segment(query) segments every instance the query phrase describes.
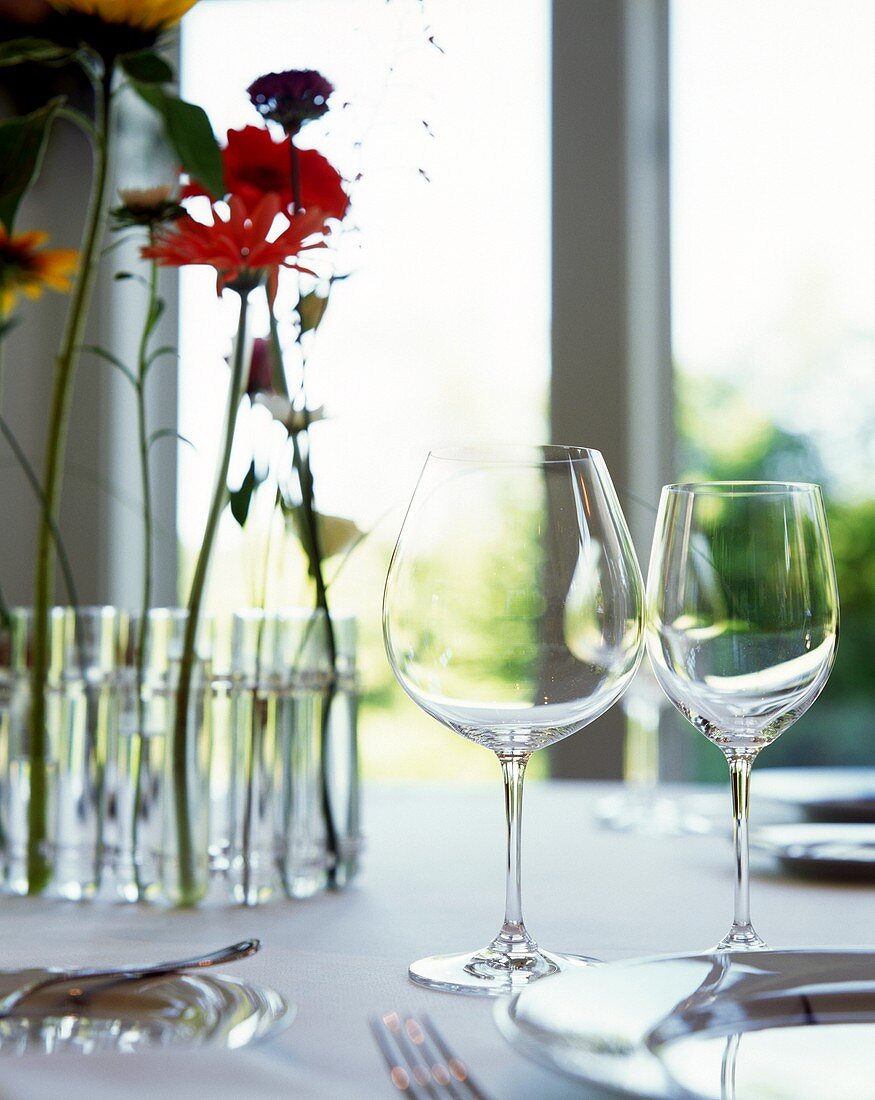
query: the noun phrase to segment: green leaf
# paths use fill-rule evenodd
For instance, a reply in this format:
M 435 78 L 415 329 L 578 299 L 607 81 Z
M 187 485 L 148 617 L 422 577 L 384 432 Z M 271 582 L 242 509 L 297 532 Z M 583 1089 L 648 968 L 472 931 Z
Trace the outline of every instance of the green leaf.
M 298 311 L 300 322 L 300 330 L 302 334 L 317 328 L 323 317 L 328 305 L 328 296 L 323 297 L 311 292 L 300 299 L 298 305 Z
M 315 516 L 323 559 L 327 559 L 346 551 L 356 544 L 364 534 L 350 518 L 315 512 Z
M 250 466 L 239 488 L 229 494 L 230 509 L 233 516 L 240 526 L 244 527 L 249 513 L 252 495 L 258 484 L 254 461 Z
M 152 50 L 145 50 L 138 52 L 121 56 L 119 60 L 121 66 L 129 77 L 133 80 L 147 85 L 168 83 L 174 79 L 173 70 L 165 60 Z
M 136 388 L 138 384 L 135 376 L 131 370 L 116 356 L 107 350 L 97 345 L 88 345 L 80 347 L 80 350 L 91 354 L 103 360 L 111 365 L 122 373 L 132 385 Z
M 350 518 L 314 511 L 313 516 L 319 540 L 320 560 L 325 561 L 337 555 L 347 553 L 352 549 L 364 538 L 364 534 Z M 283 515 L 293 525 L 294 530 L 311 565 L 311 573 L 315 551 L 304 507 L 299 503 L 292 503 L 280 494 L 278 503 Z
M 19 319 L 16 315 L 9 317 L 0 319 L 0 340 L 19 323 Z
M 9 629 L 11 622 L 10 610 L 1 589 L 0 592 L 0 625 L 2 625 L 3 629 Z
M 121 281 L 134 280 L 148 289 L 150 285 L 149 280 L 140 274 L 135 272 L 121 271 L 115 273 L 113 277 L 115 281 Z
M 75 51 L 70 48 L 48 40 L 35 37 L 24 37 L 0 43 L 0 66 L 4 67 L 25 63 L 37 63 L 58 62 L 72 57 Z
M 314 551 L 303 507 L 298 503 L 294 504 L 281 495 L 280 504 L 281 511 L 285 519 L 287 529 L 298 538 L 308 562 L 313 563 Z M 311 575 L 313 571 L 311 566 L 309 571 Z
M 147 357 L 144 366 L 143 376 L 159 359 L 168 355 L 177 355 L 178 353 L 176 346 L 167 345 L 163 345 L 150 353 Z
M 26 191 L 38 174 L 44 153 L 51 122 L 63 102 L 63 98 L 56 98 L 32 113 L 0 122 L 0 219 L 10 233 L 20 203 Z
M 150 434 L 147 444 L 150 449 L 154 443 L 163 438 L 168 438 L 172 437 L 196 450 L 194 443 L 186 436 L 172 428 L 165 428 L 156 430 Z
M 159 298 L 155 298 L 146 322 L 146 327 L 147 337 L 153 333 L 165 310 L 165 303 L 163 299 Z
M 110 243 L 104 246 L 101 251 L 101 256 L 104 257 L 109 255 L 113 252 L 129 243 L 133 238 L 133 234 L 123 234 L 119 232 L 115 239 Z M 113 277 L 116 279 L 129 277 L 129 273 L 118 273 Z M 109 228 L 115 228 L 113 225 Z
M 56 548 L 59 568 L 63 577 L 70 605 L 76 607 L 79 603 L 72 571 L 64 543 L 37 475 L 25 452 L 4 417 L 0 414 L 0 429 L 36 498 L 41 506 L 43 517 L 49 528 Z
M 167 92 L 158 86 L 135 81 L 132 86 L 145 102 L 154 108 L 162 117 L 167 138 L 185 171 L 207 189 L 217 199 L 225 193 L 223 166 L 219 147 L 206 114 L 200 107 L 186 102 Z

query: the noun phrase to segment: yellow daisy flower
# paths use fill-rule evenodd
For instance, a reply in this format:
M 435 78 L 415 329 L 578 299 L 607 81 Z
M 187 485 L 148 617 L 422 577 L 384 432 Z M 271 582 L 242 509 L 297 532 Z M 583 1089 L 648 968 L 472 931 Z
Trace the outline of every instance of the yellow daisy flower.
M 124 25 L 146 31 L 156 31 L 175 25 L 197 0 L 52 0 L 53 6 L 64 14 L 73 13 L 93 16 L 108 24 Z
M 49 237 L 45 232 L 35 231 L 10 236 L 0 223 L 0 313 L 8 314 L 14 305 L 19 293 L 31 299 L 39 298 L 46 287 L 63 292 L 70 290 L 72 285 L 70 277 L 75 270 L 78 262 L 78 252 L 73 249 L 39 249 Z

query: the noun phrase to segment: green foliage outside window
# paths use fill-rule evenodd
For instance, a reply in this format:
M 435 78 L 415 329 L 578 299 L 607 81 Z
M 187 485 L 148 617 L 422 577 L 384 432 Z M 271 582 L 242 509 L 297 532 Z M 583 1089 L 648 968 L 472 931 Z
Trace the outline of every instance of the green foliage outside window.
M 726 381 L 677 374 L 678 469 L 682 480 L 790 480 L 819 482 L 824 489 L 841 601 L 841 630 L 837 661 L 823 695 L 807 714 L 763 754 L 761 764 L 768 766 L 875 765 L 875 499 L 846 499 L 832 482 L 817 447 L 808 439 L 779 428 L 748 402 L 743 393 Z M 723 779 L 725 765 L 701 737 L 682 750 L 689 778 Z M 674 714 L 668 719 L 671 736 L 688 736 L 688 730 L 675 730 L 684 720 Z M 873 498 L 875 494 L 875 473 L 873 469 Z

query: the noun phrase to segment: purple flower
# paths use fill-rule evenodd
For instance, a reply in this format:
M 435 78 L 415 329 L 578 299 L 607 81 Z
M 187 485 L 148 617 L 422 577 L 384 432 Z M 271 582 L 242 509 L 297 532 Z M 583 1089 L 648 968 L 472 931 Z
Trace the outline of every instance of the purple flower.
M 316 70 L 290 70 L 282 73 L 270 73 L 256 79 L 247 89 L 251 102 L 265 119 L 279 123 L 289 135 L 297 133 L 304 123 L 320 117 L 328 110 L 327 100 L 334 90 L 333 85 Z

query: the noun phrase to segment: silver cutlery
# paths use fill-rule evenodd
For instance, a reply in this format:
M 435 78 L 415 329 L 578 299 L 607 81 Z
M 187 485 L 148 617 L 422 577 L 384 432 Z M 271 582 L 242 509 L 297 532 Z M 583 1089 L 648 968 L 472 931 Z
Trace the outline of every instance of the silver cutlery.
M 368 1020 L 376 1043 L 389 1071 L 390 1080 L 397 1090 L 416 1100 L 425 1097 L 436 1100 L 447 1097 L 456 1100 L 490 1100 L 473 1080 L 465 1063 L 452 1050 L 430 1017 L 425 1014 L 416 1017 L 409 1015 L 401 1016 L 394 1011 Z
M 42 990 L 52 986 L 104 978 L 112 979 L 110 984 L 166 975 L 225 964 L 253 955 L 260 949 L 260 940 L 250 939 L 195 957 L 142 966 L 135 965 L 106 968 L 85 968 L 40 971 L 37 977 L 21 984 L 0 999 L 0 1018 L 7 1016 L 25 999 Z

